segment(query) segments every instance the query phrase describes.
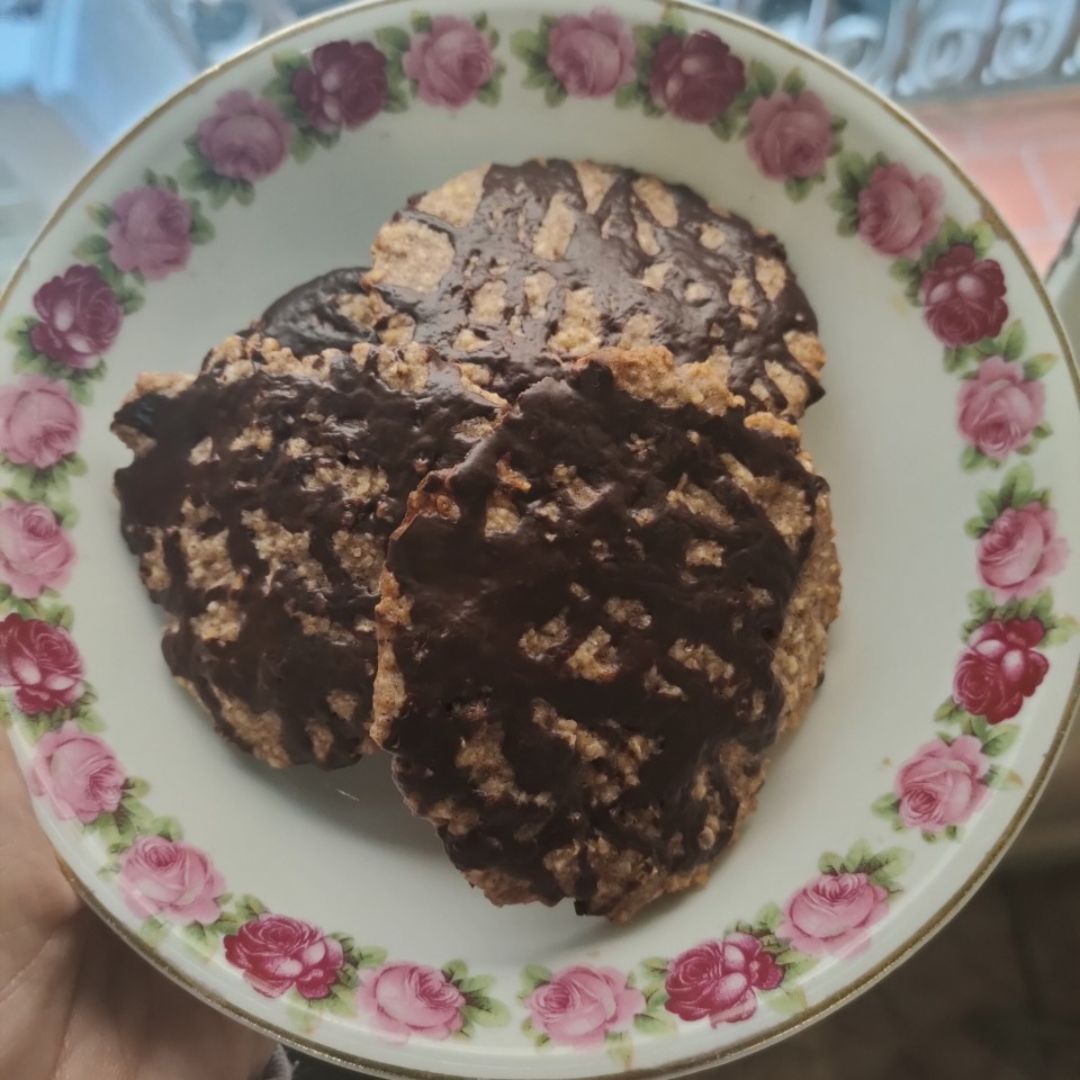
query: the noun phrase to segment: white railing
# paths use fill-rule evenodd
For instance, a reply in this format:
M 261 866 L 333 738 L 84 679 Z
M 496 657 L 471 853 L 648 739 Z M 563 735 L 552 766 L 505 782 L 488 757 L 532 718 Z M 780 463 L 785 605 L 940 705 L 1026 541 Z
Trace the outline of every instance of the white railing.
M 768 22 L 792 37 L 829 55 L 885 92 L 900 97 L 977 92 L 985 88 L 1047 84 L 1080 78 L 1080 1 L 1072 0 L 805 0 L 785 3 L 774 0 L 716 0 L 715 5 Z

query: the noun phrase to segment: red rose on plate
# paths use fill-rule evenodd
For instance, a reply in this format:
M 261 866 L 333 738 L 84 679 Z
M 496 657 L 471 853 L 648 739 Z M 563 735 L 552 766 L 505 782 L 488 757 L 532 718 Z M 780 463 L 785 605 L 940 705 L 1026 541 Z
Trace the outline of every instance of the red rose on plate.
M 428 104 L 453 108 L 462 107 L 474 98 L 479 90 L 491 79 L 495 69 L 495 63 L 487 37 L 470 21 L 450 16 L 438 16 L 433 19 L 430 32 L 415 35 L 402 61 L 404 75 L 417 83 L 419 96 Z
M 382 109 L 387 97 L 386 56 L 368 42 L 334 41 L 316 48 L 311 56 L 311 66 L 297 70 L 292 79 L 292 92 L 312 126 L 321 131 L 332 132 L 342 128 L 354 129 L 371 119 Z
M 917 255 L 925 244 L 937 233 L 942 217 L 943 187 L 937 178 L 927 175 L 916 179 L 905 165 L 895 163 L 876 167 L 858 198 L 858 227 L 860 236 L 878 252 L 888 256 L 912 258 Z
M 653 53 L 649 88 L 653 101 L 682 120 L 699 123 L 711 123 L 719 118 L 746 86 L 744 61 L 732 53 L 728 45 L 714 33 L 702 29 L 685 38 L 670 34 L 661 39 Z
M 310 999 L 326 998 L 337 979 L 338 973 L 344 962 L 344 953 L 340 943 L 306 922 L 281 915 L 265 913 L 241 926 L 235 934 L 227 935 L 223 941 L 226 958 L 233 965 L 243 970 L 245 979 L 259 992 L 270 997 L 278 997 L 294 986 L 303 997 Z
M 821 875 L 795 894 L 789 902 L 779 934 L 790 939 L 794 947 L 808 954 L 843 956 L 859 951 L 869 941 L 869 928 L 883 918 L 888 910 L 888 891 L 861 872 Z
M 229 179 L 252 182 L 267 176 L 280 166 L 287 152 L 290 129 L 288 122 L 274 103 L 244 90 L 233 90 L 217 100 L 215 112 L 200 123 L 197 132 L 197 146 L 216 174 Z
M 933 833 L 966 822 L 985 800 L 990 790 L 983 780 L 990 767 L 990 759 L 982 752 L 982 743 L 971 735 L 961 735 L 950 744 L 937 740 L 924 745 L 899 770 L 893 787 L 899 800 L 898 812 L 903 825 Z
M 979 574 L 998 600 L 1032 597 L 1042 589 L 1049 578 L 1062 570 L 1067 560 L 1069 550 L 1067 541 L 1056 534 L 1056 513 L 1039 502 L 1033 502 L 1019 508 L 1009 507 L 1002 511 L 979 541 L 977 552 Z
M 958 401 L 958 426 L 962 435 L 984 455 L 998 461 L 1005 459 L 1009 453 L 1028 444 L 1035 429 L 1043 420 L 1045 401 L 1045 388 L 1039 380 L 1025 379 L 1022 364 L 1009 362 L 1000 356 L 991 356 L 981 362 L 974 379 L 965 380 L 962 384 Z
M 42 504 L 30 503 L 11 503 L 0 509 L 0 580 L 8 585 L 16 596 L 26 599 L 36 598 L 47 588 L 58 589 L 67 583 L 75 557 L 75 548 L 50 509 Z
M 671 964 L 665 984 L 668 999 L 665 1008 L 686 1021 L 708 1018 L 714 1027 L 722 1022 L 733 1022 L 748 1019 L 757 1009 L 756 990 L 772 990 L 780 985 L 784 974 L 771 955 L 755 936 L 733 932 L 720 941 L 709 941 L 680 954 Z
M 33 297 L 34 306 L 41 320 L 32 327 L 29 334 L 30 345 L 39 353 L 75 369 L 90 369 L 115 340 L 122 320 L 122 311 L 117 298 L 96 267 L 76 264 L 41 286 Z
M 1039 619 L 990 620 L 975 631 L 959 661 L 954 675 L 953 696 L 956 703 L 973 715 L 983 716 L 992 725 L 1016 716 L 1026 698 L 1035 692 L 1049 669 L 1049 662 L 1036 648 L 1046 634 Z
M 550 31 L 547 64 L 551 72 L 569 94 L 578 97 L 603 97 L 613 92 L 620 86 L 634 79 L 635 41 L 624 20 L 607 8 L 596 8 L 588 15 L 566 15 L 558 19 Z
M 748 116 L 750 126 L 747 147 L 752 158 L 765 176 L 775 180 L 808 179 L 822 174 L 833 145 L 832 117 L 821 98 L 811 91 L 805 90 L 795 96 L 780 91 L 767 98 L 758 98 L 751 107 Z
M 192 209 L 190 204 L 167 188 L 144 186 L 121 193 L 112 204 L 113 219 L 106 230 L 110 248 L 109 257 L 118 269 L 127 272 L 139 271 L 149 280 L 159 280 L 187 265 L 191 250 Z
M 428 966 L 405 962 L 391 962 L 363 975 L 357 994 L 357 1003 L 360 1011 L 371 1018 L 372 1025 L 395 1041 L 406 1041 L 411 1034 L 418 1034 L 433 1039 L 444 1039 L 462 1028 L 464 1020 L 461 1010 L 467 1002 L 464 995 L 442 972 Z
M 55 730 L 46 732 L 36 744 L 34 757 L 28 772 L 28 784 L 33 794 L 47 797 L 57 817 L 66 820 L 75 818 L 84 823 L 93 822 L 101 813 L 112 813 L 118 809 L 123 797 L 126 773 L 110 747 L 97 736 L 83 731 L 69 720 Z
M 1001 267 L 996 261 L 987 259 L 979 260 L 972 246 L 961 244 L 948 249 L 922 277 L 921 288 L 925 319 L 936 337 L 949 347 L 969 345 L 999 333 L 1008 315 L 1008 307 L 1005 299 L 1006 287 Z
M 15 465 L 33 465 L 37 470 L 50 468 L 75 451 L 80 433 L 80 414 L 65 385 L 37 375 L 27 375 L 16 385 L 0 387 L 0 451 Z
M 14 699 L 18 708 L 29 716 L 45 713 L 73 704 L 83 693 L 83 666 L 78 650 L 67 631 L 42 620 L 28 620 L 13 612 L 0 622 L 0 686 L 16 688 Z

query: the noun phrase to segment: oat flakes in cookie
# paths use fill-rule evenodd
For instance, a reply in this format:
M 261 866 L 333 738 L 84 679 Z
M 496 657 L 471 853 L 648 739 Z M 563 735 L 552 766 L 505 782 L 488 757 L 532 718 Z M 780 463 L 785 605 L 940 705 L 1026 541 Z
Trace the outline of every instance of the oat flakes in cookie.
M 676 366 L 665 349 L 605 350 L 577 364 L 564 380 L 546 379 L 522 394 L 500 425 L 455 468 L 430 475 L 410 500 L 408 516 L 391 541 L 378 604 L 379 658 L 372 737 L 394 756 L 395 778 L 412 808 L 435 825 L 454 864 L 496 904 L 573 899 L 578 911 L 625 921 L 649 901 L 703 882 L 714 859 L 734 837 L 753 807 L 776 736 L 800 722 L 822 673 L 828 627 L 838 611 L 839 580 L 827 486 L 815 473 L 793 426 L 767 413 L 746 414 L 710 364 Z
M 774 236 L 710 204 L 688 188 L 629 170 L 583 162 L 533 160 L 519 166 L 487 165 L 465 173 L 416 198 L 379 231 L 373 245 L 366 316 L 383 339 L 397 343 L 410 336 L 473 368 L 472 376 L 508 399 L 571 360 L 603 346 L 664 345 L 680 363 L 710 360 L 725 376 L 731 389 L 746 399 L 749 408 L 795 418 L 822 392 L 818 380 L 826 358 L 816 332 L 816 318 L 787 261 L 784 247 Z
M 311 762 L 327 767 L 345 765 L 373 749 L 367 736 L 376 654 L 373 614 L 387 538 L 403 516 L 406 497 L 429 469 L 453 466 L 492 425 L 499 405 L 423 346 L 356 345 L 349 353 L 331 350 L 300 359 L 270 338 L 229 338 L 209 355 L 200 375 L 144 375 L 114 418 L 114 430 L 134 453 L 134 461 L 115 475 L 124 537 L 139 559 L 145 587 L 168 615 L 162 648 L 173 674 L 211 713 L 220 732 L 274 767 Z

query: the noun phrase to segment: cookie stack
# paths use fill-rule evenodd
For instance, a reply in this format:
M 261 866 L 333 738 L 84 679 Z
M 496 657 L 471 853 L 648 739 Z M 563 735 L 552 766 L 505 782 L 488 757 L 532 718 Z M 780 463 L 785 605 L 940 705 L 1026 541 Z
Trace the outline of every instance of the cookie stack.
M 455 865 L 496 904 L 573 899 L 578 911 L 624 920 L 656 897 L 699 883 L 752 809 L 775 738 L 801 720 L 823 671 L 828 626 L 838 611 L 839 579 L 826 484 L 815 474 L 794 422 L 819 395 L 823 356 L 813 315 L 776 239 L 675 184 L 587 162 L 534 161 L 475 169 L 412 201 L 377 233 L 369 270 L 339 270 L 287 293 L 249 330 L 212 350 L 197 375 L 143 375 L 113 424 L 135 457 L 116 477 L 124 533 L 152 598 L 167 611 L 164 652 L 174 676 L 208 709 L 221 733 L 272 765 L 342 766 L 380 748 L 389 753 L 405 802 L 436 826 Z

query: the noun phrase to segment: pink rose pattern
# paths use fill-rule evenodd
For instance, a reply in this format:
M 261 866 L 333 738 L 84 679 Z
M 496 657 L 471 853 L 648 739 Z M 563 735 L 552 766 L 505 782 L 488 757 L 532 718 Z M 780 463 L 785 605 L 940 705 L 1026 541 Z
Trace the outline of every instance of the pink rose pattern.
M 466 998 L 442 971 L 419 964 L 403 962 L 391 962 L 362 974 L 357 994 L 357 1003 L 360 1013 L 368 1018 L 373 1028 L 394 1041 L 404 1042 L 413 1034 L 441 1041 L 463 1028 L 464 1021 L 462 1011 Z
M 899 818 L 907 828 L 917 828 L 933 833 L 965 823 L 985 800 L 990 790 L 984 781 L 990 767 L 990 759 L 984 754 L 980 740 L 970 735 L 961 735 L 950 744 L 938 739 L 923 746 L 901 767 L 895 782 Z
M 1037 427 L 1044 421 L 1045 389 L 1040 380 L 1026 378 L 1021 364 L 1008 361 L 1000 356 L 991 356 L 981 362 L 973 379 L 964 381 L 959 394 L 957 424 L 963 437 L 982 454 L 995 461 L 1001 462 L 1011 453 L 1029 445 Z
M 307 1000 L 321 999 L 328 996 L 345 961 L 344 951 L 340 942 L 304 921 L 277 914 L 263 913 L 223 939 L 226 960 L 243 971 L 245 980 L 261 994 L 277 998 L 292 988 Z
M 758 993 L 778 986 L 782 971 L 756 937 L 736 932 L 681 953 L 667 971 L 667 1010 L 684 1019 L 733 1022 L 753 1015 Z M 953 695 L 960 706 L 994 725 L 1013 716 L 1046 675 L 1043 625 L 1036 619 L 991 620 L 975 630 L 957 666 Z M 27 341 L 36 352 L 74 371 L 92 368 L 113 343 L 123 320 L 119 302 L 98 268 L 76 264 L 37 289 Z M 341 944 L 302 921 L 264 913 L 224 938 L 226 956 L 259 992 L 276 997 L 292 987 L 310 1001 L 328 995 L 345 960 Z M 205 854 L 190 844 L 157 836 L 138 836 L 122 856 L 117 882 L 135 913 L 208 924 L 218 917 L 224 881 Z M 58 817 L 88 823 L 120 808 L 128 775 L 105 742 L 67 720 L 39 738 L 27 777 L 33 793 L 47 798 Z M 988 760 L 977 737 L 964 735 L 924 745 L 901 767 L 894 786 L 902 824 L 931 833 L 966 822 L 987 797 Z M 525 1004 L 534 1028 L 564 1046 L 590 1047 L 627 1028 L 645 998 L 614 969 L 574 965 L 531 992 Z M 862 872 L 822 875 L 794 895 L 786 907 L 780 933 L 803 953 L 844 955 L 860 948 L 887 909 L 887 891 Z M 16 704 L 28 717 L 71 706 L 84 691 L 82 662 L 68 633 L 60 627 L 11 613 L 0 624 L 0 685 L 14 689 Z M 957 244 L 928 269 L 919 285 L 928 325 L 950 347 L 992 337 L 1008 317 L 1000 266 Z M 1017 363 L 992 355 L 961 389 L 957 426 L 983 455 L 997 461 L 1028 444 L 1044 413 L 1045 391 Z M 116 269 L 157 280 L 184 267 L 190 255 L 191 207 L 169 190 L 143 186 L 117 196 L 107 236 Z M 374 1025 L 396 1039 L 417 1033 L 440 1039 L 460 1030 L 463 995 L 440 971 L 397 961 L 363 974 L 356 1003 Z M 682 119 L 706 123 L 722 114 L 743 87 L 742 64 L 715 35 L 661 41 L 649 88 L 653 101 Z M 1032 504 L 1005 510 L 979 543 L 979 573 L 998 598 L 1032 596 L 1063 565 L 1068 551 L 1051 510 Z M 74 452 L 81 429 L 77 407 L 62 382 L 29 375 L 16 385 L 0 388 L 0 450 L 11 463 L 48 470 Z M 220 176 L 251 182 L 278 169 L 287 151 L 290 126 L 275 105 L 241 90 L 219 98 L 216 111 L 198 127 L 198 148 Z M 940 224 L 941 192 L 939 183 L 894 164 L 877 167 L 858 198 L 858 232 L 877 252 L 914 258 Z M 548 64 L 568 94 L 602 97 L 633 80 L 634 44 L 626 25 L 606 8 L 559 20 L 550 34 Z M 814 176 L 823 169 L 831 143 L 829 114 L 816 94 L 761 97 L 750 108 L 748 150 L 765 175 L 780 179 Z M 385 104 L 384 64 L 377 50 L 333 42 L 314 53 L 311 72 L 293 88 L 312 125 L 322 130 L 359 126 Z M 493 58 L 486 42 L 461 20 L 442 17 L 414 38 L 402 63 L 424 101 L 453 108 L 466 104 L 490 76 Z M 75 555 L 70 540 L 45 505 L 13 503 L 0 509 L 0 579 L 25 600 L 65 584 Z
M 876 167 L 858 197 L 858 229 L 860 236 L 878 252 L 891 257 L 914 258 L 937 233 L 942 221 L 943 187 L 938 179 L 928 175 L 916 179 L 905 165 L 894 163 Z
M 197 130 L 196 141 L 199 151 L 216 174 L 227 179 L 251 183 L 269 175 L 280 166 L 286 155 L 290 134 L 290 126 L 275 104 L 244 90 L 233 90 L 218 99 L 215 112 L 200 123 Z
M 549 33 L 546 63 L 553 76 L 571 97 L 600 98 L 611 94 L 635 78 L 634 61 L 636 49 L 633 36 L 625 21 L 608 8 L 599 6 L 586 15 L 566 15 L 557 20 Z
M 869 929 L 887 915 L 889 892 L 863 872 L 845 872 L 838 874 L 822 874 L 794 895 L 788 903 L 780 931 L 798 950 L 813 956 L 846 956 L 865 948 L 869 941 Z
M 451 16 L 433 18 L 430 31 L 416 34 L 402 60 L 404 74 L 416 83 L 420 98 L 431 105 L 457 109 L 470 102 L 495 74 L 496 65 L 488 39 L 472 22 Z
M 186 925 L 194 922 L 212 924 L 220 914 L 219 896 L 225 891 L 224 879 L 204 852 L 188 843 L 155 835 L 145 835 L 137 837 L 121 856 L 117 881 L 121 892 L 133 913 L 143 918 L 158 917 Z
M 37 743 L 28 774 L 28 784 L 33 795 L 47 797 L 56 816 L 64 820 L 76 819 L 86 825 L 104 813 L 112 813 L 120 807 L 127 778 L 125 771 L 108 745 L 95 735 L 84 732 L 69 720 L 56 729 L 45 733 Z
M 1067 561 L 1068 545 L 1065 539 L 1056 535 L 1056 513 L 1035 500 L 1019 508 L 1009 507 L 1003 510 L 979 541 L 977 555 L 978 573 L 998 601 L 1034 596 L 1044 587 L 1049 577 L 1061 571 Z
M 49 469 L 74 453 L 77 446 L 81 428 L 80 413 L 65 385 L 33 374 L 21 379 L 17 384 L 0 387 L 0 451 L 13 465 L 29 465 L 39 470 Z
M 641 991 L 629 985 L 626 975 L 613 968 L 575 965 L 561 970 L 535 988 L 524 1001 L 533 1030 L 547 1036 L 554 1043 L 579 1049 L 594 1048 L 603 1044 L 608 1035 L 624 1032 L 631 1026 L 634 1016 L 645 1010 L 645 998 Z
M 147 280 L 159 280 L 186 266 L 192 247 L 191 233 L 193 214 L 191 205 L 166 187 L 144 186 L 123 193 L 113 202 L 112 209 L 113 219 L 108 226 L 106 236 L 110 245 L 109 258 L 120 271 L 142 273 Z
M 756 100 L 749 110 L 748 152 L 762 173 L 770 179 L 783 180 L 811 179 L 822 175 L 834 142 L 832 117 L 821 98 L 812 91 L 805 90 L 796 96 L 781 91 Z
M 37 598 L 46 589 L 60 589 L 67 583 L 75 556 L 74 546 L 52 510 L 43 504 L 14 502 L 0 508 L 0 581 L 8 585 L 15 596 L 25 599 Z
M 710 941 L 682 953 L 670 965 L 665 984 L 667 1010 L 687 1021 L 708 1019 L 712 1026 L 749 1019 L 756 1012 L 758 1001 L 756 992 L 777 989 L 783 978 L 783 973 L 772 954 L 765 950 L 757 936 L 736 931 L 717 941 Z

